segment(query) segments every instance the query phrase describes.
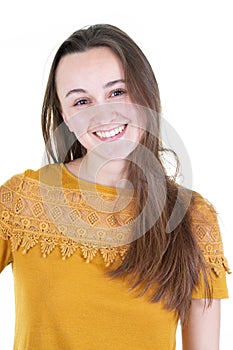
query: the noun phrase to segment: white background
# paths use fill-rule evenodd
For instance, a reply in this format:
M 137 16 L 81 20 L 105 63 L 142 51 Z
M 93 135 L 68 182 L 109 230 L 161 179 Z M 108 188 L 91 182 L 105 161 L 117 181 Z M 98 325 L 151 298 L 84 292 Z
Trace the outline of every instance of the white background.
M 193 188 L 209 199 L 215 206 L 219 214 L 226 256 L 233 267 L 232 250 L 232 234 L 233 230 L 232 217 L 232 152 L 233 148 L 232 133 L 233 103 L 232 104 L 233 60 L 232 44 L 233 27 L 231 1 L 222 0 L 170 1 L 115 1 L 48 1 L 8 1 L 0 4 L 0 104 L 0 155 L 1 163 L 0 180 L 1 184 L 10 177 L 29 168 L 36 169 L 40 167 L 44 150 L 40 124 L 40 113 L 44 89 L 50 63 L 56 49 L 72 32 L 86 25 L 98 23 L 108 23 L 116 25 L 127 32 L 140 46 L 148 58 L 153 68 L 159 84 L 163 108 L 163 115 L 176 130 L 184 141 L 192 162 L 193 180 Z M 12 350 L 14 327 L 14 318 L 13 285 L 11 268 L 7 267 L 3 272 L 0 279 L 0 350 Z M 231 298 L 222 302 L 221 350 L 228 350 L 232 345 L 232 324 L 233 304 Z M 228 279 L 230 297 L 233 291 L 231 275 Z M 179 335 L 177 349 L 181 349 Z

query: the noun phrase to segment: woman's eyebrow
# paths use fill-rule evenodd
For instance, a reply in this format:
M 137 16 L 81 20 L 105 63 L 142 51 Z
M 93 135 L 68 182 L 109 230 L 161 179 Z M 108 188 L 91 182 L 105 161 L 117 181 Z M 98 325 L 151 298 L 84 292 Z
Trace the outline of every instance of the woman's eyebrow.
M 81 88 L 75 88 L 77 89 L 73 89 L 68 92 L 65 96 L 66 98 L 70 95 L 74 93 L 87 93 L 87 91 Z
M 125 80 L 123 79 L 119 79 L 111 81 L 110 81 L 103 86 L 104 89 L 111 87 L 114 85 L 118 83 L 125 83 Z M 81 88 L 75 88 L 77 89 L 73 89 L 68 92 L 65 96 L 66 98 L 70 95 L 74 93 L 88 93 L 85 89 Z
M 125 83 L 125 80 L 123 79 L 119 79 L 111 81 L 107 83 L 102 87 L 105 89 L 109 87 L 111 87 L 115 84 L 120 83 Z

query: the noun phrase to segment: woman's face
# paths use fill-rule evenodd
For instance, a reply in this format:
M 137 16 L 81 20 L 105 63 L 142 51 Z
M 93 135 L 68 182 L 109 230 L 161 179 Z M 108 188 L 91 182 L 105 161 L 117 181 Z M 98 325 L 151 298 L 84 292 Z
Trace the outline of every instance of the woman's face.
M 70 54 L 63 57 L 58 66 L 56 74 L 56 82 L 57 92 L 62 109 L 63 119 L 73 133 L 74 132 L 78 140 L 87 150 L 87 152 L 96 152 L 107 158 L 125 158 L 137 145 L 143 133 L 143 127 L 142 122 L 138 116 L 138 107 L 132 103 L 126 87 L 123 67 L 119 58 L 107 47 L 93 48 L 81 53 Z

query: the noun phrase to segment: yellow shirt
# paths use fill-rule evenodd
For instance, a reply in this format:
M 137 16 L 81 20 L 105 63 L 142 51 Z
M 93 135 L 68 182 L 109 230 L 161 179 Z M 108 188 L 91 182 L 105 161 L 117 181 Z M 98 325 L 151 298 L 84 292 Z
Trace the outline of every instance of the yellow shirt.
M 137 298 L 135 292 L 130 291 L 128 283 L 120 279 L 111 279 L 105 275 L 113 261 L 123 259 L 129 242 L 130 223 L 133 219 L 133 199 L 131 190 L 124 190 L 118 204 L 116 189 L 90 183 L 76 178 L 62 165 L 49 165 L 37 171 L 28 170 L 24 173 L 13 177 L 0 188 L 0 271 L 11 262 L 14 276 L 16 308 L 15 350 L 123 350 L 174 350 L 176 330 L 178 322 L 176 314 L 163 308 L 163 303 L 149 303 L 145 297 Z M 228 298 L 225 274 L 227 263 L 223 253 L 222 244 L 216 216 L 208 211 L 203 198 L 197 204 L 192 221 L 199 242 L 212 271 L 214 298 Z M 204 297 L 202 285 L 192 296 L 197 299 Z

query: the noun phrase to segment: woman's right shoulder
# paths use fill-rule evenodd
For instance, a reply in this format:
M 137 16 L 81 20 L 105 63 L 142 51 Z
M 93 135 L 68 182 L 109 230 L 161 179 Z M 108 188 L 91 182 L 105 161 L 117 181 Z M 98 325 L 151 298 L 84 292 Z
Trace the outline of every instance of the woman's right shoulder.
M 2 192 L 3 188 L 5 190 L 15 191 L 17 192 L 25 183 L 30 182 L 42 182 L 48 184 L 54 184 L 54 180 L 57 179 L 61 171 L 61 165 L 59 164 L 50 164 L 42 167 L 36 170 L 30 169 L 26 169 L 24 172 L 16 174 L 11 177 L 4 182 L 0 187 Z

